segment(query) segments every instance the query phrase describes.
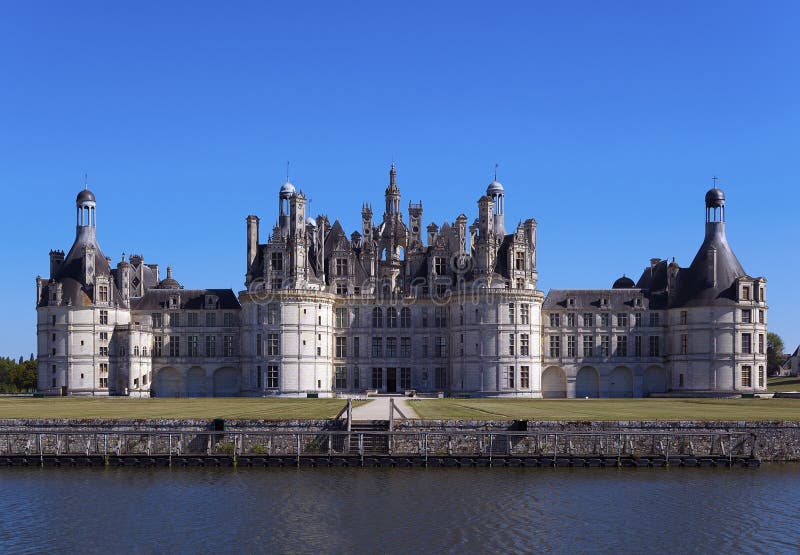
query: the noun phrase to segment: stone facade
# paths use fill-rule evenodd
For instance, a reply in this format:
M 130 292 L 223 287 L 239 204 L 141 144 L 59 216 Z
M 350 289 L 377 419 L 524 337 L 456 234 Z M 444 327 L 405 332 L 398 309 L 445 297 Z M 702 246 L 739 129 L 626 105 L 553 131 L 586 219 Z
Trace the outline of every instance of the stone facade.
M 287 180 L 278 193 L 278 219 L 262 244 L 258 216 L 246 217 L 246 289 L 237 295 L 226 289 L 186 290 L 168 272 L 160 281 L 158 265 L 145 263 L 142 255 L 124 257 L 112 270 L 95 237 L 95 196 L 86 189 L 77 196 L 77 236 L 69 254 L 51 251 L 50 279 L 37 278 L 39 389 L 47 393 L 177 396 L 329 396 L 375 390 L 388 393 L 412 390 L 474 396 L 545 397 L 643 396 L 669 392 L 725 394 L 765 390 L 766 330 L 765 279 L 747 276 L 725 240 L 724 195 L 714 188 L 706 196 L 706 238 L 689 268 L 653 258 L 637 282 L 623 276 L 610 289 L 552 290 L 546 296 L 537 289 L 536 222 L 532 218 L 506 229 L 504 187 L 495 179 L 477 201 L 477 216 L 471 224 L 464 213 L 440 226 L 429 224 L 423 233 L 423 203 L 409 203 L 406 218 L 393 164 L 385 194 L 385 211 L 376 224 L 370 204 L 361 205 L 361 229 L 347 235 L 338 220 L 308 216 L 306 196 Z

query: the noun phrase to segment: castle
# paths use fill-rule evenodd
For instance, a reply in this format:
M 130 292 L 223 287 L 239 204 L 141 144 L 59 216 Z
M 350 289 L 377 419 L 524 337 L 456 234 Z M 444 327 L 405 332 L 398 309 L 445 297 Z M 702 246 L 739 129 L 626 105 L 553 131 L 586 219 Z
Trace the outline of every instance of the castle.
M 608 289 L 552 290 L 546 296 L 537 289 L 536 220 L 528 219 L 513 228 L 505 228 L 505 189 L 495 178 L 477 202 L 479 214 L 472 223 L 462 213 L 451 223 L 423 225 L 422 203 L 409 203 L 405 222 L 394 163 L 390 170 L 384 212 L 376 226 L 371 205 L 362 205 L 360 230 L 347 235 L 339 222 L 306 214 L 307 198 L 287 180 L 278 193 L 278 219 L 262 243 L 258 216 L 246 217 L 246 289 L 237 295 L 230 289 L 184 289 L 168 269 L 162 280 L 159 267 L 134 254 L 112 266 L 99 247 L 96 235 L 96 196 L 86 188 L 76 198 L 76 238 L 67 255 L 58 250 L 50 251 L 50 277 L 37 277 L 38 390 L 48 394 L 156 396 L 329 396 L 374 390 L 380 392 L 443 392 L 449 395 L 512 397 L 640 397 L 655 394 L 730 394 L 766 391 L 766 279 L 746 275 L 725 237 L 725 197 L 716 187 L 706 193 L 705 239 L 690 266 L 653 258 L 636 282 L 623 276 Z

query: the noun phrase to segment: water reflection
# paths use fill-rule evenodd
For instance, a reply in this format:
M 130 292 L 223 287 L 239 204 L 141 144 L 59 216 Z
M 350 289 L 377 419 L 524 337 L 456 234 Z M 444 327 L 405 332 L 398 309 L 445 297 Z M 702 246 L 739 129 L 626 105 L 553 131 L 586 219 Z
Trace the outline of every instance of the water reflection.
M 66 552 L 95 553 L 184 553 L 273 552 L 314 553 L 440 552 L 463 553 L 662 551 L 672 553 L 741 552 L 797 552 L 800 548 L 800 466 L 771 464 L 755 469 L 301 469 L 4 469 L 0 473 L 0 551 L 19 553 Z

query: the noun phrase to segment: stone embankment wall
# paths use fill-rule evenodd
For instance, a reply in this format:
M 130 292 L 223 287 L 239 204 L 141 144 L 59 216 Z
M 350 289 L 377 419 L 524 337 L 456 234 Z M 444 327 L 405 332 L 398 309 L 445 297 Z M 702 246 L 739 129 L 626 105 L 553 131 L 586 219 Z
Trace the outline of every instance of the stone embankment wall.
M 491 421 L 451 420 L 445 421 L 397 420 L 392 441 L 392 453 L 419 454 L 423 448 L 430 454 L 505 453 L 516 455 L 579 454 L 626 454 L 714 455 L 755 456 L 764 461 L 800 461 L 800 422 L 608 421 L 587 422 L 569 421 Z M 285 421 L 225 420 L 225 435 L 209 434 L 215 429 L 213 420 L 22 420 L 0 419 L 0 447 L 16 451 L 36 452 L 40 447 L 31 442 L 31 434 L 43 433 L 44 449 L 49 451 L 57 447 L 61 452 L 110 450 L 127 453 L 168 452 L 179 448 L 181 452 L 244 452 L 277 455 L 308 453 L 342 452 L 350 444 L 341 436 L 332 438 L 319 432 L 344 430 L 344 422 L 327 420 L 289 420 Z M 92 432 L 119 434 L 101 439 L 89 437 Z M 258 433 L 271 432 L 271 438 Z

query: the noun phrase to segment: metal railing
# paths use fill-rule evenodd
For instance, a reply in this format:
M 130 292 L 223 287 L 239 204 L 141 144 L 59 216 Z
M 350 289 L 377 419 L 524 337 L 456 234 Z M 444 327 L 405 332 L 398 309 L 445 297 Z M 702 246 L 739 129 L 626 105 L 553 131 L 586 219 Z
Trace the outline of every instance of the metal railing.
M 663 432 L 612 431 L 577 433 L 570 432 L 384 431 L 191 431 L 126 431 L 63 430 L 43 431 L 8 430 L 0 432 L 0 458 L 25 457 L 43 462 L 46 458 L 83 457 L 167 457 L 171 463 L 173 457 L 229 457 L 235 460 L 241 457 L 273 457 L 294 458 L 297 462 L 306 457 L 345 457 L 386 456 L 428 459 L 433 457 L 444 458 L 474 457 L 493 458 L 536 458 L 540 460 L 584 457 L 622 460 L 626 458 L 657 458 L 669 464 L 670 459 L 711 457 L 717 460 L 751 459 L 757 457 L 758 437 L 751 432 Z

